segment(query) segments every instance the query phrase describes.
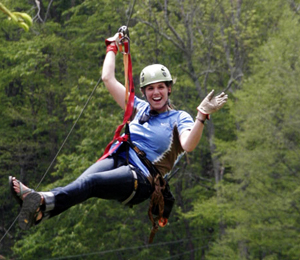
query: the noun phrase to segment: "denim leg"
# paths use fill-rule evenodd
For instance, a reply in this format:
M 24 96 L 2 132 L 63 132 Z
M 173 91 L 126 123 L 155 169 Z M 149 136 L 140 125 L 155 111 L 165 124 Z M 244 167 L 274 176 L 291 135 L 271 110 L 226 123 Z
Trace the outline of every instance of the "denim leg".
M 93 173 L 108 171 L 113 169 L 116 168 L 115 166 L 119 167 L 117 166 L 125 165 L 125 161 L 123 158 L 109 157 L 105 159 L 97 162 L 92 165 L 83 172 L 77 179 L 78 180 L 87 176 L 90 174 L 95 174 Z M 117 163 L 116 161 L 117 159 Z
M 122 165 L 122 159 L 117 165 L 118 168 L 114 168 L 114 158 L 108 158 L 101 161 L 97 162 L 86 170 L 78 179 L 64 187 L 59 187 L 50 191 L 54 194 L 55 200 L 55 208 L 49 212 L 51 217 L 59 214 L 71 207 L 84 201 L 92 197 L 96 197 L 104 199 L 122 201 L 128 198 L 133 189 L 133 177 L 129 165 Z
M 154 190 L 154 189 L 147 178 L 145 176 L 139 169 L 135 168 L 137 174 L 138 182 L 138 188 L 136 194 L 133 198 L 128 204 L 129 206 L 138 204 L 148 199 L 151 195 Z

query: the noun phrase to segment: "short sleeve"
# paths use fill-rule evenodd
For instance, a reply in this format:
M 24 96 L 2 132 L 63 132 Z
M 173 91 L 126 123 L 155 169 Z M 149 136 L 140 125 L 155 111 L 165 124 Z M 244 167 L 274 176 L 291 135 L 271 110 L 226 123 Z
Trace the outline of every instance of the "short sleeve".
M 189 130 L 191 130 L 194 125 L 194 121 L 193 119 L 187 112 L 183 111 L 179 111 L 177 125 L 178 123 L 178 131 L 180 136 L 184 131 Z
M 135 96 L 134 99 L 134 107 L 138 110 L 139 110 L 143 107 L 148 105 L 148 102 L 145 101 Z

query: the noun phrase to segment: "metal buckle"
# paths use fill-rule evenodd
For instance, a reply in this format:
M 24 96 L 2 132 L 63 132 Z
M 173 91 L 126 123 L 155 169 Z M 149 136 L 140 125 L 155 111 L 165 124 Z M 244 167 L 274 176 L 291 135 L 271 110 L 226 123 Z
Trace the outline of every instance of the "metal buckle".
M 135 171 L 133 166 L 131 165 L 129 165 L 132 173 L 133 175 L 134 180 L 134 184 L 133 191 L 129 197 L 124 201 L 121 203 L 124 205 L 128 204 L 133 198 L 135 196 L 137 188 L 138 188 L 138 181 L 136 171 Z
M 130 52 L 130 44 L 129 31 L 127 26 L 121 26 L 118 31 L 119 33 L 119 40 L 120 46 L 119 44 L 120 50 L 120 52 L 123 54 L 129 54 Z M 128 49 L 126 53 L 125 47 L 125 43 L 129 44 L 128 45 Z M 127 40 L 126 42 L 124 41 Z M 124 47 L 124 51 L 123 49 Z

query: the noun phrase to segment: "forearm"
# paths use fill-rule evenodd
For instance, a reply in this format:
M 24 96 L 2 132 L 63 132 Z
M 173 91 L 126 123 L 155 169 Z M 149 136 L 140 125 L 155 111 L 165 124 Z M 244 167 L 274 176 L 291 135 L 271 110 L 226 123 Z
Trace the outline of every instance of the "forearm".
M 103 65 L 102 72 L 102 79 L 105 85 L 110 93 L 118 104 L 122 109 L 125 109 L 125 88 L 121 83 L 116 80 L 115 75 L 115 62 L 116 56 L 114 52 L 113 51 L 109 51 L 106 55 Z
M 198 112 L 193 128 L 189 131 L 185 131 L 180 137 L 181 144 L 183 149 L 187 152 L 190 152 L 194 150 L 199 143 L 201 139 L 204 127 L 204 123 L 206 116 Z
M 102 80 L 105 82 L 107 82 L 113 79 L 115 79 L 115 63 L 116 55 L 111 51 L 112 52 L 107 52 L 107 53 L 104 60 L 103 64 L 102 73 Z

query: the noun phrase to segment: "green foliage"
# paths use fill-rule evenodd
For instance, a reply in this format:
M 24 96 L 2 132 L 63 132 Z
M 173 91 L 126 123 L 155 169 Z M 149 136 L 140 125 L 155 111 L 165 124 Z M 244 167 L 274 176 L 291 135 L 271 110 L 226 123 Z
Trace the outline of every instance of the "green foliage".
M 291 28 L 298 28 L 298 20 L 293 18 L 292 12 L 286 7 L 281 19 L 277 26 L 277 31 L 269 37 L 268 41 L 256 51 L 252 64 L 252 73 L 243 84 L 243 89 L 235 94 L 236 102 L 231 111 L 235 116 L 238 127 L 236 142 L 231 142 L 232 149 L 224 143 L 223 151 L 227 151 L 223 159 L 231 168 L 231 174 L 227 176 L 230 186 L 225 181 L 219 188 L 219 199 L 222 210 L 219 214 L 219 220 L 215 217 L 215 223 L 223 222 L 226 227 L 226 233 L 218 240 L 214 244 L 207 259 L 219 259 L 221 255 L 223 259 L 297 259 L 298 223 L 299 218 L 297 193 L 298 187 L 298 161 L 293 155 L 299 154 L 298 147 L 297 128 L 297 111 L 299 107 L 298 90 L 299 59 L 296 54 L 299 50 L 299 31 Z M 207 220 L 213 214 L 202 209 L 208 201 L 195 204 L 194 216 L 205 215 Z M 233 219 L 228 217 L 232 215 Z
M 163 63 L 177 80 L 170 97 L 177 108 L 188 112 L 194 117 L 200 101 L 209 90 L 214 88 L 217 93 L 225 89 L 230 97 L 228 104 L 207 122 L 200 145 L 191 153 L 182 158 L 177 166 L 180 170 L 170 183 L 176 199 L 176 205 L 167 226 L 156 234 L 153 246 L 147 244 L 151 226 L 147 215 L 148 201 L 131 209 L 111 201 L 92 199 L 74 207 L 26 232 L 21 232 L 16 224 L 0 244 L 1 254 L 19 259 L 44 259 L 73 257 L 77 259 L 286 259 L 298 259 L 300 254 L 298 243 L 299 215 L 299 111 L 298 85 L 299 65 L 299 16 L 295 9 L 296 1 L 263 1 L 200 1 L 137 1 L 130 24 L 131 50 L 136 94 L 140 96 L 138 84 L 139 73 L 143 67 L 151 63 Z M 0 181 L 5 184 L 9 175 L 14 175 L 33 188 L 41 179 L 82 110 L 101 75 L 101 67 L 105 54 L 105 38 L 114 35 L 120 26 L 127 23 L 132 2 L 83 0 L 42 2 L 38 15 L 35 1 L 3 1 L 11 10 L 29 13 L 36 20 L 28 34 L 0 16 Z M 121 122 L 123 114 L 101 82 L 39 190 L 47 190 L 70 183 L 101 156 L 117 125 Z M 9 195 L 8 185 L 0 187 L 1 237 L 17 215 L 17 206 Z M 122 55 L 117 55 L 116 77 L 122 82 L 124 78 Z M 216 164 L 222 181 L 216 183 Z

